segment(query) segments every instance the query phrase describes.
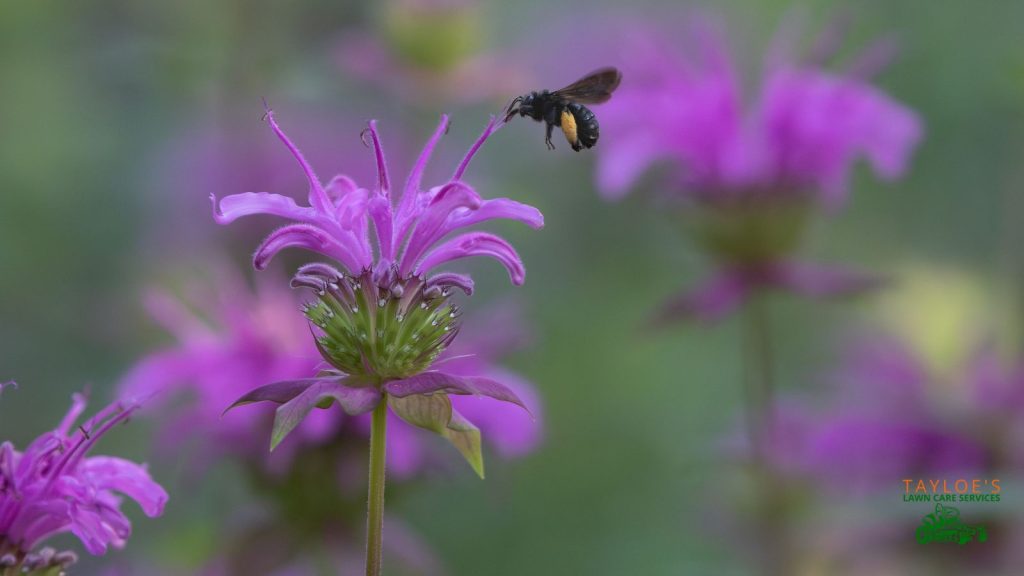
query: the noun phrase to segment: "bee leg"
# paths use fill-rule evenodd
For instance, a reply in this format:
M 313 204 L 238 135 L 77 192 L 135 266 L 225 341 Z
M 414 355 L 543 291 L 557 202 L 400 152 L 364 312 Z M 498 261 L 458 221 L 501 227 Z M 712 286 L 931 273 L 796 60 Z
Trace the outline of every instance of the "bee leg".
M 522 96 L 518 96 L 511 101 L 507 107 L 505 111 L 505 117 L 504 122 L 506 123 L 514 117 L 520 110 L 519 105 L 523 100 Z
M 546 145 L 549 150 L 554 150 L 555 148 L 552 142 L 552 136 L 554 125 L 549 122 L 546 127 L 546 134 L 545 141 Z

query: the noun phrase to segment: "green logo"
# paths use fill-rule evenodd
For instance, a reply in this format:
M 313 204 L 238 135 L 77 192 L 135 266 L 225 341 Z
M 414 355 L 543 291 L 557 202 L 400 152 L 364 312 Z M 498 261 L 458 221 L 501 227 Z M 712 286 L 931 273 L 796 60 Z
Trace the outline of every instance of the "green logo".
M 963 545 L 977 538 L 977 542 L 985 542 L 987 538 L 986 528 L 979 526 L 970 526 L 964 523 L 959 517 L 960 513 L 957 508 L 936 504 L 934 513 L 929 513 L 923 518 L 922 525 L 916 529 L 916 540 L 923 545 L 930 542 L 956 542 Z

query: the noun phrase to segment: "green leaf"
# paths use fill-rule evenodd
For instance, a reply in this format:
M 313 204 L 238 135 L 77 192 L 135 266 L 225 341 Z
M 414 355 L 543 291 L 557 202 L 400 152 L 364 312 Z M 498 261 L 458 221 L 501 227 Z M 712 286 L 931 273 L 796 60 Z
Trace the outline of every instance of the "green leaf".
M 481 479 L 485 478 L 484 465 L 481 444 L 481 434 L 479 429 L 457 412 L 453 410 L 451 419 L 443 435 L 447 439 L 455 446 Z
M 481 435 L 479 429 L 452 408 L 450 400 L 445 393 L 434 393 L 427 395 L 420 394 L 401 397 L 388 396 L 389 405 L 396 415 L 408 423 L 435 433 L 449 441 L 462 455 L 480 477 L 484 478 L 484 466 L 481 445 Z
M 399 417 L 408 423 L 443 436 L 452 417 L 453 412 L 450 400 L 446 394 L 438 393 L 427 395 L 414 395 L 401 398 L 388 395 L 388 401 L 391 408 Z

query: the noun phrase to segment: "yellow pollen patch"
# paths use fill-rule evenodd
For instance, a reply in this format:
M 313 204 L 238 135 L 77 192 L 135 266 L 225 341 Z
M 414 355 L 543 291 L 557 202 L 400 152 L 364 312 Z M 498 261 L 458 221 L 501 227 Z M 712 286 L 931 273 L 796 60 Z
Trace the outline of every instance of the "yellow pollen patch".
M 561 117 L 561 128 L 565 135 L 567 140 L 570 145 L 575 145 L 577 141 L 577 124 L 574 116 L 569 110 L 563 110 Z

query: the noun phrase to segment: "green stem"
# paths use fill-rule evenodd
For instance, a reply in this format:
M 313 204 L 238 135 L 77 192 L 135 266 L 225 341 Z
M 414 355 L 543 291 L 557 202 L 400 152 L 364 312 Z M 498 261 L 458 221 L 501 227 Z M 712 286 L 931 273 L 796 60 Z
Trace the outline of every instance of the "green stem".
M 771 436 L 774 426 L 774 396 L 775 392 L 774 361 L 769 318 L 762 297 L 755 297 L 747 304 L 744 329 L 744 338 L 748 431 L 756 462 L 759 466 L 765 464 L 766 452 L 765 442 Z
M 756 296 L 748 302 L 743 321 L 744 334 L 743 338 L 746 406 L 748 434 L 753 455 L 753 473 L 756 504 L 756 533 L 762 536 L 760 555 L 763 573 L 769 576 L 782 576 L 788 574 L 788 555 L 786 549 L 785 523 L 779 501 L 781 487 L 769 462 L 768 447 L 774 435 L 775 421 L 774 412 L 775 400 L 774 355 L 771 337 L 770 320 L 762 297 Z
M 384 496 L 385 491 L 387 401 L 386 395 L 373 411 L 371 427 L 368 502 L 366 576 L 379 576 L 381 572 L 382 560 Z

